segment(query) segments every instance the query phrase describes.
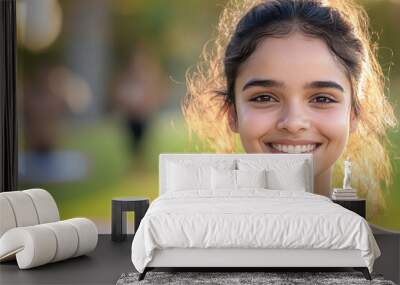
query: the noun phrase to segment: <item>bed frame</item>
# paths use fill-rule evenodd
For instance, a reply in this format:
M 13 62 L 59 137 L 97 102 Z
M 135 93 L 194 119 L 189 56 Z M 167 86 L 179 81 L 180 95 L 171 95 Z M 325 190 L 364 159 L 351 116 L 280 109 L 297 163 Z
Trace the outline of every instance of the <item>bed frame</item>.
M 170 248 L 172 249 L 156 250 L 152 260 L 140 275 L 138 280 L 142 280 L 147 272 L 157 268 L 181 268 L 200 269 L 208 271 L 213 271 L 213 269 L 234 269 L 234 271 L 244 271 L 257 269 L 261 270 L 282 269 L 289 270 L 295 268 L 311 268 L 315 269 L 328 268 L 349 267 L 362 272 L 367 281 L 372 279 L 359 250 L 347 250 L 293 249 L 240 249 L 236 248 L 218 249 L 192 249 Z
M 299 268 L 308 268 L 312 269 L 319 268 L 340 268 L 349 267 L 362 272 L 364 276 L 367 280 L 372 280 L 369 271 L 363 259 L 362 259 L 360 250 L 340 250 L 318 249 L 279 249 L 229 248 L 212 248 L 208 249 L 188 248 L 171 248 L 167 249 L 157 249 L 154 253 L 153 259 L 139 276 L 139 280 L 143 280 L 147 272 L 156 269 L 167 268 L 202 269 L 208 271 L 212 271 L 223 268 L 235 271 L 253 271 L 255 268 L 260 271 L 268 269 L 283 269 L 287 270 Z M 166 169 L 167 161 L 190 159 L 192 161 L 214 161 L 220 159 L 229 160 L 244 159 L 248 160 L 257 159 L 264 159 L 273 161 L 277 159 L 277 154 L 164 154 L 160 154 L 159 163 L 159 175 L 160 195 L 166 192 Z M 313 192 L 313 162 L 311 154 L 279 154 L 280 161 L 297 159 L 304 160 L 310 166 L 309 177 L 309 185 L 308 192 Z

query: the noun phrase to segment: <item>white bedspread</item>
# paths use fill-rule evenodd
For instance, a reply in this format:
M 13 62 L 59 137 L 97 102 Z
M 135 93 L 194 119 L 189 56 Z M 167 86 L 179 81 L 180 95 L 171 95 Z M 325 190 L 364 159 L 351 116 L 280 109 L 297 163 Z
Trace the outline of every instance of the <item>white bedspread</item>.
M 381 254 L 366 220 L 354 213 L 334 203 L 326 197 L 306 192 L 251 189 L 232 192 L 221 192 L 216 196 L 210 193 L 194 191 L 186 191 L 167 193 L 154 200 L 139 227 L 132 243 L 132 261 L 136 269 L 141 273 L 152 258 L 154 249 L 175 248 L 287 248 L 342 249 L 359 249 L 367 267 L 371 273 L 374 261 Z

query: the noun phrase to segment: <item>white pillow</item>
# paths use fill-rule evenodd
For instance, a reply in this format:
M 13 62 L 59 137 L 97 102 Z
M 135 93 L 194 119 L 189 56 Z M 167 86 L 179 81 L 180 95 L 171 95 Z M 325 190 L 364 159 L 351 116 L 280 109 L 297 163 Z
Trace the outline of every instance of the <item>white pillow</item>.
M 197 189 L 210 189 L 211 187 L 210 167 L 203 166 L 201 167 L 190 165 L 183 165 L 169 162 L 167 166 L 167 187 L 168 191 L 181 191 Z
M 306 191 L 311 190 L 313 181 L 310 181 L 310 172 L 311 170 L 306 160 L 290 159 L 291 160 L 285 159 L 285 160 L 277 158 L 275 159 L 252 159 L 247 160 L 243 159 L 238 161 L 238 166 L 240 170 L 255 170 L 266 169 L 267 187 L 268 189 L 283 190 Z
M 274 169 L 267 170 L 266 174 L 267 178 L 267 189 L 280 190 L 301 191 L 305 192 L 308 186 L 307 172 L 304 164 L 302 167 L 296 168 L 289 172 L 289 173 L 285 171 L 281 171 Z
M 194 157 L 187 156 L 186 158 L 178 159 L 174 159 L 176 158 L 169 160 L 169 159 L 166 161 L 167 165 L 170 163 L 178 164 L 184 166 L 184 167 L 188 166 L 205 167 L 212 167 L 218 169 L 237 169 L 237 164 L 236 159 L 226 159 L 218 158 L 218 156 L 217 156 L 213 159 L 210 157 L 206 158 L 201 158 L 201 159 L 195 155 Z
M 240 188 L 267 188 L 267 180 L 266 171 L 265 169 L 263 170 L 236 170 L 237 180 L 237 187 Z
M 236 170 L 228 169 L 220 169 L 212 168 L 211 171 L 211 176 L 212 186 L 211 186 L 213 190 L 223 189 L 226 190 L 236 190 Z

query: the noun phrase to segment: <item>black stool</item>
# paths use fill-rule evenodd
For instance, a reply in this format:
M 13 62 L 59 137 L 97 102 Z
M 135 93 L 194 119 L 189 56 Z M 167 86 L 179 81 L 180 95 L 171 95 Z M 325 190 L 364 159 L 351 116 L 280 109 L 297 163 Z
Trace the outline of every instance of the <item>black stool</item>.
M 140 223 L 146 212 L 149 206 L 149 199 L 140 197 L 127 197 L 125 198 L 116 198 L 112 199 L 112 241 L 122 241 L 126 239 L 127 235 L 126 230 L 127 226 L 126 217 L 126 211 L 132 211 L 135 213 L 134 232 L 136 233 Z

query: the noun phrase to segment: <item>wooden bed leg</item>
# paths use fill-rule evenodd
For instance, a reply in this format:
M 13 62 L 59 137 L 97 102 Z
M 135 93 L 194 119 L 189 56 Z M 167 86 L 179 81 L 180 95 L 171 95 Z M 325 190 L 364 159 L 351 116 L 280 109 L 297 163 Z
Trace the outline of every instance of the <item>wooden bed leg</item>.
M 356 269 L 354 270 L 360 271 L 362 272 L 365 278 L 365 279 L 370 280 L 372 280 L 371 276 L 367 267 L 357 267 L 353 269 Z
M 146 267 L 143 272 L 139 274 L 138 281 L 140 281 L 144 279 L 146 274 L 148 270 Z

